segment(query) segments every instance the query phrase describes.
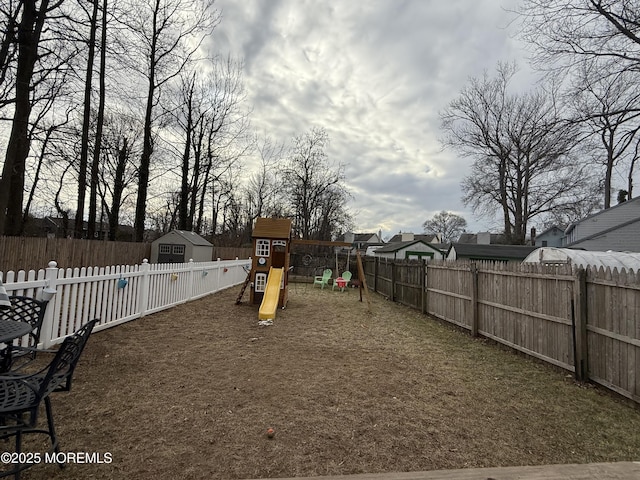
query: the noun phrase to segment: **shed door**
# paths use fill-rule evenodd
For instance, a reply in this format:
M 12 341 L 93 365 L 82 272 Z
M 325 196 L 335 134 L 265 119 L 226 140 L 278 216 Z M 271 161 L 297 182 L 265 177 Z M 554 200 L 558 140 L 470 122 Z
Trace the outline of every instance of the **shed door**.
M 185 251 L 185 245 L 179 244 L 160 244 L 159 246 L 158 263 L 184 263 Z

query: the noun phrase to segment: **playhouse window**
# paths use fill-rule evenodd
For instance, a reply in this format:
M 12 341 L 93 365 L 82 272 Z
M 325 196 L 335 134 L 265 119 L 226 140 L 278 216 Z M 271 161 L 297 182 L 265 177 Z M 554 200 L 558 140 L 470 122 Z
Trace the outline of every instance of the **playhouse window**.
M 266 285 L 267 275 L 266 273 L 256 273 L 255 280 L 255 291 L 258 292 L 264 292 L 265 290 Z
M 183 245 L 173 245 L 173 254 L 176 255 L 183 255 L 185 252 L 185 246 Z
M 273 242 L 272 242 L 274 247 L 278 246 L 285 247 L 286 247 L 286 241 L 284 240 L 273 240 Z
M 161 244 L 159 247 L 159 253 L 162 254 L 170 254 L 171 252 L 171 245 L 165 244 Z
M 256 243 L 256 256 L 268 257 L 270 254 L 270 241 L 265 239 L 259 239 Z

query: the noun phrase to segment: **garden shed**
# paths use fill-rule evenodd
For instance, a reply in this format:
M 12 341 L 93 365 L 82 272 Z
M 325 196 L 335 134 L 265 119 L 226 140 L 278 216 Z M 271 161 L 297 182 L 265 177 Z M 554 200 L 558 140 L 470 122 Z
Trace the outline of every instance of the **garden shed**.
M 172 230 L 172 231 L 153 241 L 151 247 L 151 263 L 181 263 L 188 262 L 191 258 L 195 262 L 211 261 L 213 254 L 213 245 L 201 236 L 194 232 L 179 230 Z
M 638 271 L 640 268 L 640 253 L 621 252 L 611 251 L 589 251 L 576 249 L 548 247 L 542 247 L 533 251 L 525 258 L 524 262 L 531 263 L 556 264 L 564 264 L 568 263 L 585 268 L 589 266 L 597 268 L 604 267 L 616 268 L 619 270 L 623 268 Z

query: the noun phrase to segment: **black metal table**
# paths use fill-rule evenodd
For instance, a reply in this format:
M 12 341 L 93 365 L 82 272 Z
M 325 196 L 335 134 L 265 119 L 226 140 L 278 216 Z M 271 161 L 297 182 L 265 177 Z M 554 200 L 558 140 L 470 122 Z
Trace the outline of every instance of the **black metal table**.
M 26 322 L 11 320 L 0 320 L 0 343 L 6 344 L 6 349 L 0 355 L 0 372 L 5 372 L 10 370 L 12 361 L 11 352 L 14 340 L 28 334 L 32 331 L 32 326 Z

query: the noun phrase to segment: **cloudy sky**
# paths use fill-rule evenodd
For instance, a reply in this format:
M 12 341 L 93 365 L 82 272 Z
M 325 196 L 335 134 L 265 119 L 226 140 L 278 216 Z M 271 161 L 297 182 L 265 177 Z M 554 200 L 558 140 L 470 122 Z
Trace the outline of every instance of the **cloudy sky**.
M 523 46 L 514 37 L 518 25 L 510 11 L 518 7 L 518 0 L 215 0 L 224 17 L 214 33 L 214 50 L 242 57 L 245 63 L 245 80 L 254 128 L 279 141 L 286 141 L 315 127 L 325 127 L 332 141 L 326 152 L 332 160 L 346 164 L 347 186 L 353 196 L 349 207 L 355 215 L 357 232 L 382 230 L 384 238 L 401 231 L 421 233 L 423 222 L 443 209 L 465 216 L 471 232 L 490 229 L 497 223 L 476 217 L 462 203 L 460 182 L 469 170 L 469 159 L 458 159 L 455 152 L 441 149 L 439 112 L 456 97 L 469 78 L 494 69 L 498 61 L 517 61 L 523 70 L 515 80 L 527 85 L 533 77 L 528 73 Z

